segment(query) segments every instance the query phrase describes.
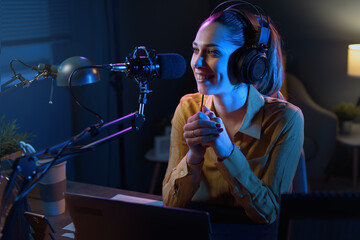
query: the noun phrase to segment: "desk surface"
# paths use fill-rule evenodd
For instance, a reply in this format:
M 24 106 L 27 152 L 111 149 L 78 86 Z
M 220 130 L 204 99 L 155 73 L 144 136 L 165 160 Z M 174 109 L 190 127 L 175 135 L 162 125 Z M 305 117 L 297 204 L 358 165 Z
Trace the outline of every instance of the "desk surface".
M 213 205 L 207 205 L 203 203 L 192 203 L 190 208 L 199 210 L 209 212 L 213 228 L 213 239 L 223 239 L 222 236 L 230 236 L 234 237 L 225 239 L 238 239 L 237 237 L 241 234 L 243 240 L 266 240 L 275 240 L 277 235 L 277 222 L 269 225 L 254 224 L 249 222 L 249 218 L 244 218 L 245 214 L 241 208 L 229 208 L 217 207 Z M 162 200 L 161 196 L 118 189 L 82 183 L 67 181 L 67 192 L 110 198 L 118 194 L 123 194 L 132 196 L 157 200 Z M 48 219 L 56 231 L 55 238 L 58 240 L 70 240 L 70 238 L 61 236 L 65 233 L 71 233 L 63 228 L 72 222 L 68 209 L 66 208 L 65 213 L 57 216 L 49 216 Z M 31 208 L 32 212 L 43 214 L 41 206 L 40 194 L 36 191 L 29 193 L 28 202 Z
M 102 197 L 109 198 L 113 197 L 117 194 L 122 194 L 139 197 L 148 198 L 156 200 L 161 200 L 161 196 L 154 195 L 143 193 L 135 192 L 113 188 L 94 185 L 81 183 L 77 182 L 67 181 L 67 192 L 83 194 Z M 71 233 L 69 231 L 62 229 L 73 221 L 70 216 L 67 207 L 65 213 L 57 216 L 49 216 L 48 219 L 50 223 L 54 228 L 56 232 L 55 237 L 58 240 L 70 240 L 70 238 L 61 236 L 65 233 Z M 29 194 L 28 198 L 28 202 L 31 208 L 31 211 L 36 213 L 43 214 L 39 192 L 36 190 Z

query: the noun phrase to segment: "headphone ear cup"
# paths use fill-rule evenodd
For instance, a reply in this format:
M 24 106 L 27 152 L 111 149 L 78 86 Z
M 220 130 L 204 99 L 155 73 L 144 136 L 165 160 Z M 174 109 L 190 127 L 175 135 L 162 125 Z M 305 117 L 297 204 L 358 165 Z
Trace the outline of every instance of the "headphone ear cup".
M 241 47 L 234 51 L 231 55 L 229 59 L 228 70 L 230 79 L 233 84 L 237 84 L 241 82 L 248 84 L 255 84 L 263 79 L 267 72 L 269 68 L 269 64 L 267 58 L 266 53 L 265 53 L 257 48 L 251 47 Z

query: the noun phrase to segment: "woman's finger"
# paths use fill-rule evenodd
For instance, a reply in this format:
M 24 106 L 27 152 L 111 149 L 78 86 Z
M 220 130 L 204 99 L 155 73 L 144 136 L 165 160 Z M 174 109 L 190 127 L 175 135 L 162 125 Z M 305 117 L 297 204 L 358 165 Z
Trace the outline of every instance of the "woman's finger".
M 216 123 L 221 125 L 222 127 L 223 124 L 222 119 L 219 117 L 213 117 L 215 118 L 211 118 L 211 121 L 217 122 Z
M 204 106 L 203 105 L 203 110 L 204 112 L 208 111 L 211 112 L 211 111 L 208 107 Z
M 195 121 L 185 124 L 183 128 L 184 132 L 187 131 L 188 131 L 201 128 L 220 128 L 221 126 L 220 124 L 214 121 L 200 119 L 196 121 Z
M 206 146 L 210 146 L 210 144 L 209 143 L 215 140 L 219 135 L 218 133 L 217 135 L 213 135 L 201 136 L 190 138 L 186 138 L 186 141 L 189 146 L 193 145 L 197 145 L 198 144 Z
M 198 120 L 202 119 L 206 120 L 210 120 L 208 116 L 205 113 L 201 112 L 197 112 L 197 113 L 187 119 L 187 123 L 188 123 Z
M 197 129 L 193 129 L 185 131 L 184 132 L 183 136 L 185 137 L 183 138 L 194 138 L 204 136 L 212 135 L 216 135 L 220 134 L 223 130 L 223 128 L 199 128 Z
M 216 117 L 215 113 L 205 106 L 203 106 L 203 110 L 206 115 L 211 119 Z

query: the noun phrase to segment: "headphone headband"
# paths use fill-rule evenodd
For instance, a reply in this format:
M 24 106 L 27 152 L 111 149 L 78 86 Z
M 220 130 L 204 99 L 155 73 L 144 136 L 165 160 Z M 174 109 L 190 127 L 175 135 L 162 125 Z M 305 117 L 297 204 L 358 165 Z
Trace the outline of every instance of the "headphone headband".
M 226 4 L 235 3 L 221 11 L 231 11 L 235 12 L 239 14 L 249 27 L 255 32 L 256 36 L 256 40 L 255 45 L 259 46 L 263 44 L 267 46 L 269 41 L 271 32 L 269 26 L 270 23 L 268 15 L 266 13 L 267 22 L 263 17 L 265 16 L 260 12 L 264 13 L 263 9 L 258 6 L 252 4 L 248 2 L 240 0 L 230 0 L 221 3 L 214 8 L 210 15 L 210 16 L 214 14 L 218 9 L 222 7 Z M 255 17 L 253 13 L 235 8 L 240 5 L 247 5 L 251 7 L 259 17 Z M 266 23 L 266 26 L 263 24 Z
M 269 71 L 269 62 L 267 54 L 268 50 L 268 45 L 270 37 L 270 23 L 268 15 L 267 17 L 267 21 L 263 18 L 262 9 L 248 2 L 240 0 L 229 0 L 231 1 L 226 1 L 220 4 L 212 11 L 210 16 L 219 11 L 220 7 L 222 12 L 231 11 L 235 13 L 239 20 L 247 25 L 246 28 L 250 28 L 255 34 L 255 42 L 251 41 L 235 50 L 229 57 L 228 68 L 229 75 L 233 84 L 241 82 L 248 84 L 255 84 L 263 79 Z M 249 5 L 254 11 L 254 13 L 236 8 L 240 5 Z M 224 9 L 225 4 L 231 5 Z

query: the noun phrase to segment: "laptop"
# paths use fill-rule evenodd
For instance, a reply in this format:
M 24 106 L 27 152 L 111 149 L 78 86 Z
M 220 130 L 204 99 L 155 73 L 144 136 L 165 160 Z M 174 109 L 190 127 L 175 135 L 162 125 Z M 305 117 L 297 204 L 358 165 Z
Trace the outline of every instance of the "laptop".
M 149 203 L 137 203 L 79 194 L 65 192 L 65 197 L 66 203 L 75 227 L 75 236 L 77 240 L 108 239 L 142 240 L 147 239 L 187 239 L 206 240 L 211 239 L 212 230 L 209 213 L 202 211 L 159 206 Z

